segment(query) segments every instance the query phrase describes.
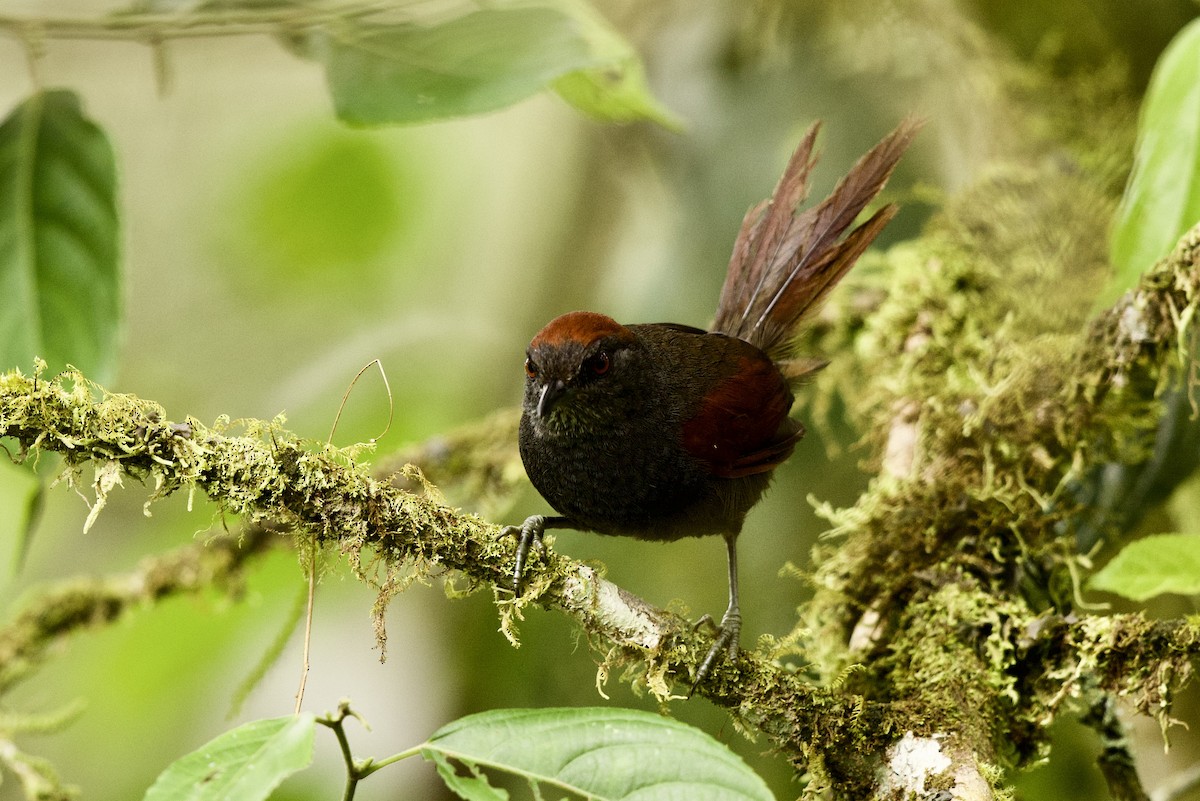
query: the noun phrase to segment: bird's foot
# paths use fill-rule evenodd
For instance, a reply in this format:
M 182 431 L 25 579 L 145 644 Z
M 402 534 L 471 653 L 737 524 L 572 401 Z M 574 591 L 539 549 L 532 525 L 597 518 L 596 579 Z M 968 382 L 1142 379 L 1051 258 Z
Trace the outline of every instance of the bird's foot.
M 723 617 L 720 625 L 716 630 L 715 639 L 705 658 L 697 670 L 689 695 L 694 694 L 697 688 L 708 675 L 720 654 L 724 652 L 729 659 L 735 659 L 738 653 L 740 642 L 741 617 L 739 609 L 728 609 Z M 695 623 L 695 628 L 699 629 L 702 625 L 713 626 L 713 621 L 710 615 L 704 615 Z
M 523 575 L 531 547 L 536 545 L 540 550 L 544 550 L 543 537 L 547 521 L 546 517 L 541 515 L 531 515 L 519 526 L 507 526 L 502 531 L 502 536 L 513 536 L 517 538 L 517 544 L 514 569 L 512 579 L 512 589 L 515 594 L 520 595 L 522 587 Z

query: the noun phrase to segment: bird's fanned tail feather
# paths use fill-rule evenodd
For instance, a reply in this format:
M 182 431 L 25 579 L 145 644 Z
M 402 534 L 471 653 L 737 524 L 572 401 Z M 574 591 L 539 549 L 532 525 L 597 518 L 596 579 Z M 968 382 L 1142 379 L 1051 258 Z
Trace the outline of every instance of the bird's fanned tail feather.
M 921 121 L 910 116 L 857 162 L 823 202 L 802 212 L 796 208 L 807 197 L 809 176 L 816 160 L 813 151 L 819 124 L 811 125 L 792 156 L 771 198 L 753 207 L 745 217 L 735 244 L 712 330 L 738 337 L 762 349 L 778 361 L 785 358 L 798 324 L 822 302 L 898 210 L 891 204 L 883 207 L 861 225 L 850 228 L 861 212 L 881 191 L 921 125 Z

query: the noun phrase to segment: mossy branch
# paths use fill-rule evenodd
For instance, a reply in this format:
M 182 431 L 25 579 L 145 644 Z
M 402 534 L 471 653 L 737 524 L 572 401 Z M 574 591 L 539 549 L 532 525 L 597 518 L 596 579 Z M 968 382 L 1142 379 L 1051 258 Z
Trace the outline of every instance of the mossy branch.
M 1189 363 L 1192 314 L 1200 294 L 1200 232 L 1193 233 L 1128 296 L 1075 338 L 1020 337 L 1012 324 L 990 331 L 986 344 L 962 334 L 964 320 L 986 313 L 988 305 L 963 306 L 958 323 L 944 307 L 933 331 L 867 330 L 860 366 L 886 360 L 892 371 L 877 422 L 880 441 L 898 424 L 915 431 L 902 468 L 884 471 L 856 507 L 837 517 L 845 540 L 822 557 L 817 576 L 821 589 L 805 616 L 812 634 L 795 633 L 812 665 L 804 676 L 784 670 L 770 655 L 745 653 L 718 668 L 699 690 L 744 723 L 766 732 L 785 754 L 817 769 L 846 797 L 880 797 L 941 782 L 965 798 L 988 798 L 1000 784 L 995 765 L 1024 763 L 1046 748 L 1046 726 L 1072 699 L 1096 691 L 1132 696 L 1140 708 L 1166 719 L 1171 693 L 1200 651 L 1200 630 L 1190 623 L 1153 624 L 1135 616 L 1069 618 L 1060 612 L 1072 595 L 1055 596 L 1053 576 L 1079 568 L 1071 529 L 1091 467 L 1120 459 L 1134 465 L 1157 430 L 1156 400 Z M 529 586 L 520 599 L 507 590 L 515 543 L 497 525 L 447 507 L 414 469 L 395 476 L 375 476 L 349 452 L 303 442 L 273 422 L 228 423 L 169 422 L 157 403 L 102 391 L 73 371 L 49 378 L 11 373 L 0 376 L 0 436 L 17 442 L 19 459 L 43 450 L 63 454 L 69 479 L 78 482 L 86 465 L 93 467 L 93 521 L 123 474 L 152 483 L 154 499 L 178 491 L 203 490 L 227 513 L 295 528 L 341 550 L 358 574 L 381 589 L 381 605 L 416 576 L 453 569 L 477 587 L 493 587 L 506 629 L 528 604 L 560 609 L 615 646 L 616 659 L 641 664 L 645 683 L 661 697 L 685 685 L 708 643 L 679 617 L 647 604 L 597 575 L 592 568 L 547 551 L 532 561 Z M 31 651 L 66 630 L 113 618 L 115 609 L 185 584 L 215 580 L 221 570 L 198 569 L 193 552 L 186 558 L 160 560 L 128 596 L 114 597 L 110 586 L 63 591 L 0 633 L 0 676 L 12 675 Z M 920 308 L 941 298 L 946 279 L 962 294 L 996 289 L 987 272 L 934 236 L 925 243 L 943 257 L 925 292 L 895 292 L 878 307 L 879 325 L 930 319 Z M 513 478 L 497 445 L 512 416 L 478 429 L 493 487 Z M 476 437 L 468 436 L 449 447 L 467 453 Z
M 226 587 L 236 587 L 242 570 L 248 560 L 266 550 L 277 537 L 263 527 L 250 527 L 242 536 L 222 535 L 157 556 L 147 557 L 130 573 L 108 578 L 70 580 L 42 592 L 0 630 L 0 694 L 7 692 L 45 657 L 46 651 L 64 637 L 83 629 L 114 622 L 129 611 L 151 605 L 168 597 Z M 0 731 L 8 729 L 0 720 Z
M 132 611 L 143 608 L 173 596 L 206 592 L 218 587 L 236 593 L 246 564 L 278 539 L 264 527 L 250 527 L 242 536 L 222 535 L 157 556 L 147 557 L 131 572 L 110 578 L 68 580 L 43 591 L 0 629 L 0 698 L 6 695 L 22 680 L 34 672 L 54 646 L 79 631 L 113 623 Z M 77 797 L 79 791 L 63 783 L 54 767 L 45 759 L 21 751 L 14 740 L 20 735 L 57 732 L 74 720 L 81 710 L 81 704 L 75 701 L 48 713 L 6 711 L 0 715 L 0 764 L 20 780 L 26 797 L 54 801 L 68 801 Z
M 904 776 L 904 761 L 927 752 L 931 742 L 950 759 L 948 776 L 964 797 L 988 797 L 997 780 L 992 765 L 1023 760 L 1045 748 L 1045 726 L 1069 699 L 1091 689 L 1136 696 L 1139 707 L 1165 717 L 1172 687 L 1187 675 L 1200 647 L 1200 630 L 1188 623 L 1152 624 L 1134 616 L 1067 618 L 1048 614 L 1013 589 L 1013 570 L 1049 553 L 1065 559 L 1062 532 L 1030 528 L 1020 504 L 1007 497 L 1002 520 L 1021 520 L 1025 551 L 1018 555 L 1007 540 L 989 542 L 1006 558 L 987 560 L 963 545 L 1002 534 L 979 526 L 979 510 L 997 502 L 979 493 L 951 495 L 948 480 L 965 480 L 963 451 L 955 451 L 959 472 L 940 469 L 932 482 L 916 466 L 937 459 L 938 434 L 913 451 L 911 478 L 884 477 L 842 521 L 850 536 L 819 568 L 827 586 L 808 611 L 825 625 L 835 621 L 850 649 L 841 652 L 838 671 L 858 660 L 868 669 L 821 677 L 819 660 L 808 678 L 785 671 L 768 656 L 747 653 L 716 670 L 700 691 L 742 721 L 767 733 L 792 759 L 819 767 L 843 794 L 884 795 L 906 785 L 878 778 L 881 763 Z M 153 482 L 155 497 L 199 488 L 230 513 L 314 533 L 320 542 L 338 546 L 358 572 L 379 586 L 383 602 L 417 573 L 454 569 L 476 586 L 493 586 L 506 625 L 530 603 L 565 611 L 590 633 L 616 644 L 621 659 L 643 663 L 645 682 L 661 697 L 684 685 L 707 644 L 682 619 L 648 604 L 598 576 L 592 568 L 548 551 L 533 561 L 530 586 L 521 599 L 508 592 L 514 544 L 497 526 L 447 507 L 412 469 L 397 476 L 374 476 L 349 453 L 301 441 L 274 423 L 243 421 L 236 436 L 227 420 L 209 428 L 192 419 L 172 424 L 154 402 L 103 392 L 72 371 L 49 379 L 12 373 L 0 377 L 0 435 L 17 441 L 22 458 L 37 451 L 60 452 L 74 481 L 92 464 L 96 512 L 123 473 Z M 1085 450 L 1083 459 L 1113 456 L 1113 450 L 1096 446 L 1130 424 L 1127 406 L 1114 411 L 1110 394 L 1135 395 L 1139 413 L 1178 369 L 1200 277 L 1195 234 L 1133 293 L 1097 321 L 1060 374 L 1060 391 L 1036 394 L 1055 403 L 1031 436 Z M 114 600 L 109 587 L 50 595 L 44 607 L 0 632 L 0 669 L 20 665 L 29 647 L 72 627 L 90 624 L 144 595 Z M 175 587 L 182 573 L 201 583 L 218 574 L 196 569 L 191 552 L 186 559 L 165 559 L 138 584 L 140 594 Z M 1048 527 L 1070 516 L 1043 503 L 1051 470 L 1037 483 L 996 484 L 1043 502 L 1038 511 Z M 507 416 L 477 430 L 478 441 L 495 445 L 514 418 Z M 479 449 L 490 475 L 510 476 L 494 446 Z M 898 541 L 897 520 L 929 532 L 915 542 Z M 1031 387 L 1012 381 L 996 394 L 998 405 L 1013 391 L 1026 404 Z M 1078 460 L 1061 463 L 1052 456 L 1062 475 L 1083 476 Z M 881 553 L 887 548 L 891 585 L 879 579 Z M 473 434 L 453 443 L 452 451 L 470 453 Z M 868 635 L 854 639 L 866 619 L 873 621 Z M 999 750 L 1005 740 L 1018 751 L 1016 758 Z
M 683 618 L 652 606 L 599 576 L 593 568 L 549 552 L 533 556 L 527 593 L 518 599 L 508 590 L 515 542 L 497 526 L 444 505 L 430 488 L 418 493 L 397 487 L 391 478 L 376 478 L 346 452 L 303 442 L 273 422 L 241 421 L 242 434 L 233 435 L 228 420 L 209 428 L 190 418 L 181 423 L 169 422 L 158 404 L 128 395 L 107 393 L 72 371 L 50 378 L 13 372 L 0 376 L 0 436 L 17 440 L 20 459 L 39 451 L 59 452 L 65 460 L 68 477 L 78 484 L 86 464 L 93 466 L 93 521 L 123 474 L 154 485 L 152 501 L 178 491 L 202 490 L 226 512 L 242 516 L 251 524 L 264 521 L 315 534 L 319 543 L 338 546 L 360 576 L 379 587 L 382 605 L 417 574 L 457 570 L 476 586 L 494 586 L 506 630 L 528 603 L 563 610 L 594 636 L 608 639 L 626 659 L 643 660 L 646 683 L 662 698 L 684 685 L 709 645 Z M 807 684 L 763 658 L 745 653 L 736 664 L 717 671 L 712 684 L 701 691 L 777 737 L 778 744 L 798 758 L 797 732 L 806 743 L 820 732 L 834 732 L 862 714 L 856 701 Z M 108 590 L 93 587 L 76 603 L 70 592 L 52 596 L 31 617 L 58 616 L 70 628 L 114 617 Z M 14 654 L 43 636 L 26 636 L 21 625 L 11 630 Z M 777 707 L 770 699 L 789 698 L 786 715 L 762 714 Z M 420 486 L 420 477 L 411 469 L 402 475 Z

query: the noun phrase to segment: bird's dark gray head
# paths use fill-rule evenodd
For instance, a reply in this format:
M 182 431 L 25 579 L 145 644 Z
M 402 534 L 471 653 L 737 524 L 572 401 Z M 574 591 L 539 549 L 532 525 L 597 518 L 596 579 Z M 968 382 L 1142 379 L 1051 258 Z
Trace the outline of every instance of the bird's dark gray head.
M 630 365 L 638 359 L 638 341 L 633 332 L 606 316 L 591 312 L 572 312 L 556 318 L 546 325 L 532 340 L 526 355 L 526 386 L 523 406 L 525 417 L 540 432 L 559 434 L 607 424 L 605 418 L 627 413 L 629 378 Z M 600 397 L 606 400 L 602 403 L 593 402 Z

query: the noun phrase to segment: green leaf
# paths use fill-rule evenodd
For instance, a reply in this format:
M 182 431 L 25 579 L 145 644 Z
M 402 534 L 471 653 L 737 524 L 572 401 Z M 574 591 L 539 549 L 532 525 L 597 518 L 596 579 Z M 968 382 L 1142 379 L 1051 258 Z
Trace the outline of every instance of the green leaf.
M 604 66 L 576 70 L 557 79 L 552 86 L 560 96 L 579 110 L 598 119 L 616 122 L 630 122 L 642 119 L 651 120 L 673 131 L 680 131 L 684 126 L 678 117 L 657 102 L 646 83 L 644 68 L 636 52 L 602 16 L 585 3 L 572 0 L 563 0 L 563 7 L 581 23 L 581 35 L 587 38 L 592 52 L 603 58 Z
M 1154 70 L 1142 107 L 1134 167 L 1115 219 L 1110 244 L 1110 257 L 1117 275 L 1106 299 L 1114 298 L 1134 285 L 1141 274 L 1166 255 L 1183 234 L 1200 220 L 1200 22 L 1199 18 L 1183 29 L 1163 52 Z
M 331 282 L 381 280 L 368 274 L 372 265 L 385 264 L 390 271 L 396 240 L 411 233 L 425 189 L 416 179 L 418 171 L 408 154 L 397 154 L 382 139 L 338 126 L 321 127 L 268 144 L 268 156 L 256 160 L 255 171 L 234 188 L 237 211 L 228 218 L 232 241 L 239 242 L 244 254 L 224 262 L 247 290 L 270 293 L 281 281 L 305 287 L 314 294 L 325 294 Z M 251 260 L 257 268 L 248 271 L 244 260 Z
M 434 761 L 438 773 L 448 788 L 466 801 L 508 801 L 509 795 L 507 791 L 492 786 L 486 777 L 475 767 L 471 766 L 471 776 L 460 775 L 444 753 L 437 751 L 422 751 L 426 758 Z
M 512 105 L 552 85 L 568 100 L 594 116 L 619 121 L 647 118 L 663 122 L 672 120 L 649 96 L 636 53 L 594 11 L 572 0 L 529 2 L 490 5 L 460 16 L 421 23 L 382 24 L 364 20 L 350 21 L 337 29 L 313 36 L 306 51 L 323 61 L 338 117 L 354 124 L 412 123 L 482 113 Z
M 468 786 L 466 793 L 448 781 L 448 786 L 470 801 L 492 801 L 503 798 L 478 772 L 493 768 L 600 801 L 663 801 L 686 798 L 690 801 L 764 801 L 773 798 L 765 784 L 735 753 L 703 732 L 678 721 L 635 710 L 612 708 L 552 708 L 537 710 L 497 710 L 465 717 L 440 729 L 422 746 L 422 756 L 437 763 L 444 778 L 451 758 L 467 767 L 471 776 L 453 775 Z
M 201 748 L 176 761 L 163 772 L 145 794 L 143 801 L 264 801 L 285 778 L 307 767 L 312 760 L 315 720 L 311 712 L 298 715 L 254 721 L 222 734 Z
M 1142 601 L 1163 593 L 1200 594 L 1200 535 L 1171 533 L 1149 536 L 1126 545 L 1104 568 L 1093 575 L 1089 582 L 1089 588 L 1114 593 L 1136 601 Z
M 104 133 L 83 115 L 78 97 L 72 92 L 57 90 L 36 94 L 17 107 L 0 126 L 0 296 L 6 300 L 0 308 L 0 369 L 30 368 L 36 355 L 44 358 L 55 372 L 71 363 L 98 381 L 106 381 L 114 374 L 119 318 L 118 232 L 115 196 L 115 170 L 112 150 Z
M 339 118 L 357 124 L 413 122 L 479 113 L 509 106 L 541 90 L 548 82 L 570 71 L 596 64 L 571 18 L 551 8 L 539 7 L 487 8 L 438 24 L 364 25 L 346 29 L 347 37 L 330 40 L 326 59 L 327 77 Z

